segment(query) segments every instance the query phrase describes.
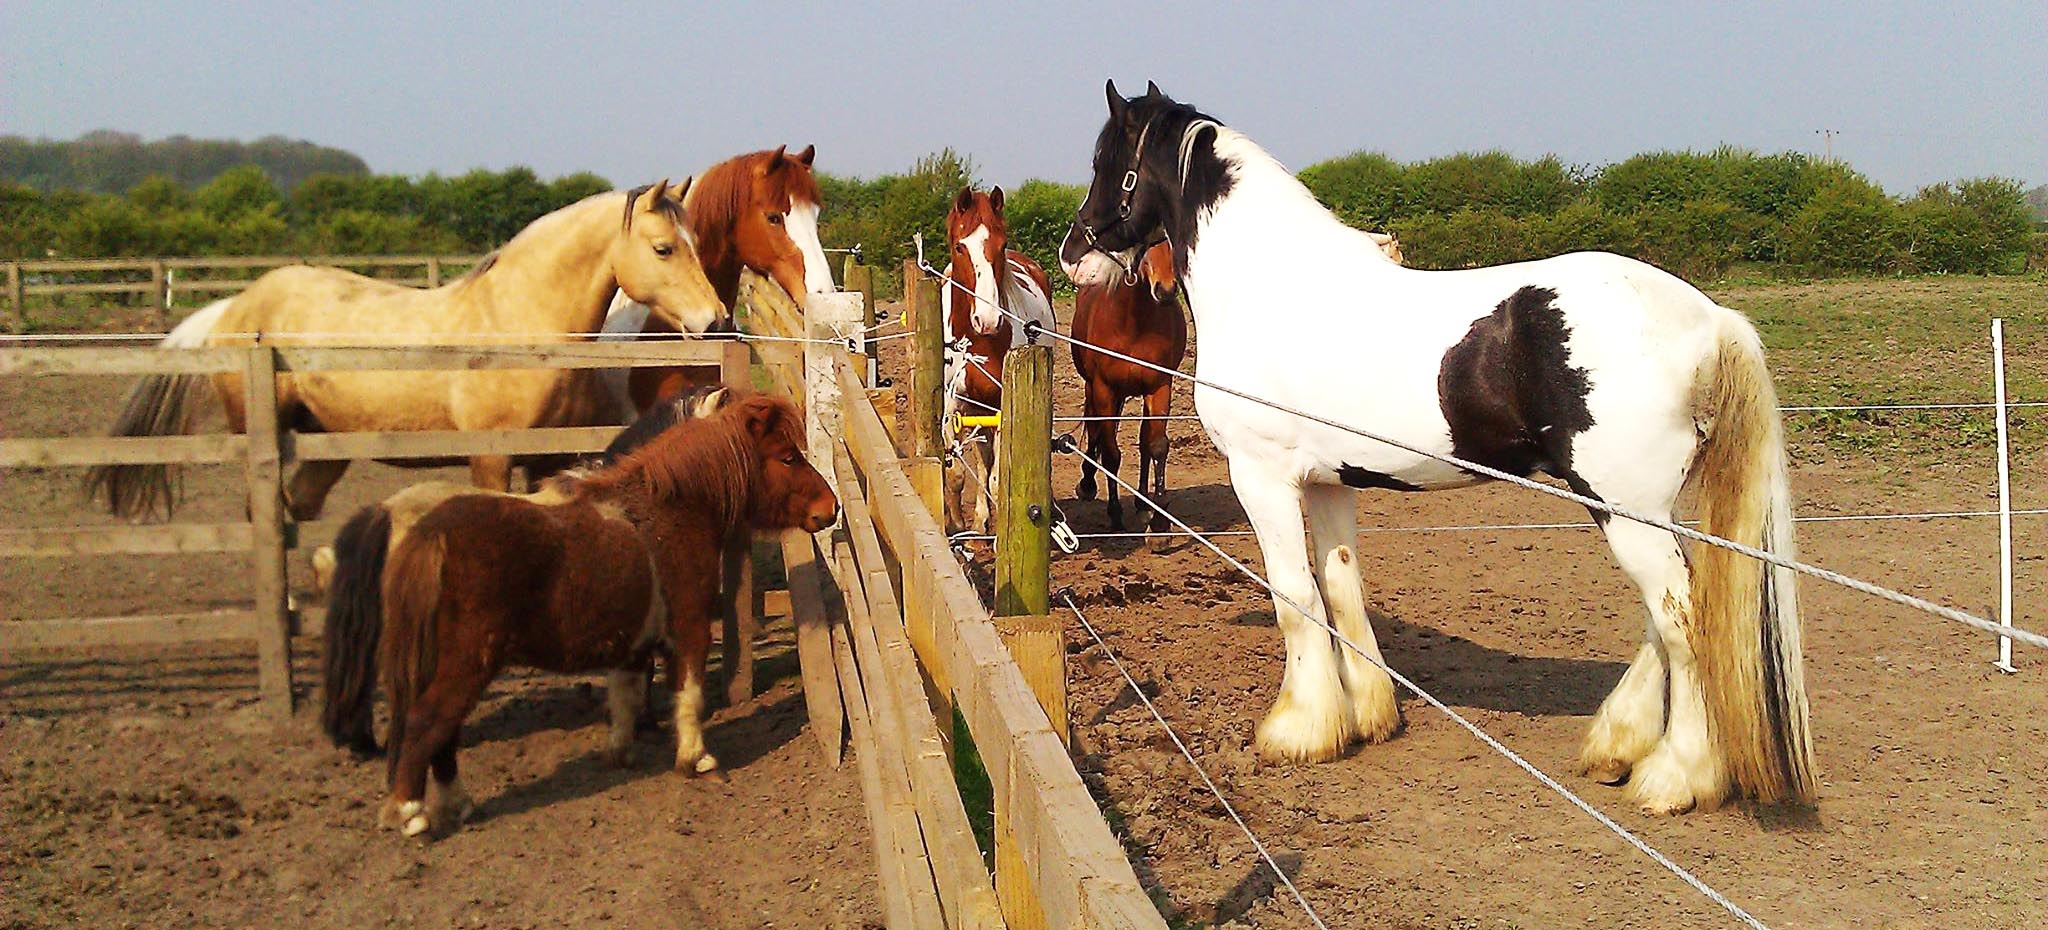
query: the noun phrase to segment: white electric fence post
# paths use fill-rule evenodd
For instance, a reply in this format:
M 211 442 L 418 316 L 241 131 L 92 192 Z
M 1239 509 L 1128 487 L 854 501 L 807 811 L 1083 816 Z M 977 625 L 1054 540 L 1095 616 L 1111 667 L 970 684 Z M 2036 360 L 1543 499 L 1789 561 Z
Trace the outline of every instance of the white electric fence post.
M 2008 423 L 2002 319 L 1994 318 L 1991 323 L 1997 434 L 1997 464 L 2000 544 L 2000 593 L 1999 622 L 2003 628 L 2013 627 L 2013 561 L 2011 539 L 2011 518 Z M 1999 638 L 1999 657 L 1994 666 L 2006 673 L 2017 672 L 2012 663 L 2013 639 L 2007 635 Z

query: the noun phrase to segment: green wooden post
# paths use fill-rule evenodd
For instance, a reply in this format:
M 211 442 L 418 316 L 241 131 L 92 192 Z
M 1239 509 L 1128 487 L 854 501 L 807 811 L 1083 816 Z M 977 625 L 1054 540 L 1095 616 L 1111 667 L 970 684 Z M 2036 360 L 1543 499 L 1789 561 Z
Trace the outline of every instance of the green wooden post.
M 916 335 L 912 337 L 911 378 L 911 454 L 920 457 L 937 457 L 943 455 L 945 443 L 942 433 L 945 329 L 938 289 L 909 259 L 904 263 L 906 312 L 910 314 L 909 323 Z
M 1041 344 L 1013 348 L 1004 359 L 1002 402 L 997 438 L 996 588 L 994 610 L 995 616 L 1042 615 L 1049 612 L 1049 566 L 1051 521 L 1050 446 L 1052 430 L 1052 348 Z
M 28 318 L 25 300 L 25 293 L 20 261 L 14 261 L 7 264 L 7 286 L 10 297 L 12 316 L 10 324 L 11 330 L 16 333 L 25 333 L 28 329 Z

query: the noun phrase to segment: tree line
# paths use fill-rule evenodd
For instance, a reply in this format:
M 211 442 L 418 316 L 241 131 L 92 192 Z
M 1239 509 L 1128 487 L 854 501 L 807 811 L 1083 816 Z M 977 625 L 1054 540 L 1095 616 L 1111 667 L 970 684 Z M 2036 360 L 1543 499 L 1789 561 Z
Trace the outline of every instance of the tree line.
M 1309 166 L 1299 176 L 1320 200 L 1353 226 L 1397 233 L 1410 264 L 1426 268 L 1470 267 L 1593 248 L 1636 256 L 1688 277 L 1711 278 L 1738 266 L 1788 269 L 1803 273 L 2015 273 L 2048 255 L 2048 234 L 2036 232 L 2027 193 L 2016 181 L 1989 178 L 1934 185 L 1898 198 L 1840 162 L 1727 148 L 1712 152 L 1654 152 L 1602 167 L 1570 166 L 1553 157 L 1525 161 L 1500 152 L 1466 153 L 1406 164 L 1373 152 L 1348 155 Z M 117 194 L 34 183 L 0 158 L 0 258 L 173 255 L 447 253 L 484 251 L 499 245 L 535 217 L 612 186 L 589 172 L 544 180 L 527 168 L 412 177 L 355 170 L 316 171 L 292 180 L 255 161 L 229 166 L 197 181 L 168 173 L 148 173 Z M 920 159 L 906 172 L 862 179 L 820 174 L 825 206 L 820 229 L 827 248 L 861 247 L 867 264 L 893 270 L 912 253 L 912 234 L 923 233 L 928 261 L 943 265 L 944 213 L 961 186 L 980 182 L 973 160 L 947 148 Z M 1034 179 L 1006 190 L 1013 245 L 1053 269 L 1060 241 L 1085 188 Z M 893 291 L 897 275 L 884 273 L 878 280 Z

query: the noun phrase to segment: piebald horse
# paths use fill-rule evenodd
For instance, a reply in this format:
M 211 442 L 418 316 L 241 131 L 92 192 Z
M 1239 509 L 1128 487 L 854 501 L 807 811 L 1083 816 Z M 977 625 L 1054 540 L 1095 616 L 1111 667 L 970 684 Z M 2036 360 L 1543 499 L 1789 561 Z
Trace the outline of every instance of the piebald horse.
M 813 171 L 814 145 L 790 155 L 783 147 L 737 156 L 702 171 L 685 199 L 689 226 L 697 247 L 698 257 L 715 292 L 728 310 L 735 309 L 743 269 L 752 271 L 778 284 L 802 310 L 810 294 L 833 292 L 834 286 L 819 235 L 818 217 L 823 200 Z M 696 385 L 684 369 L 638 368 L 607 372 L 607 385 L 626 410 L 623 421 L 648 408 L 659 398 L 682 394 Z M 673 333 L 676 328 L 621 295 L 605 323 L 606 340 L 629 339 L 641 333 Z
M 1002 188 L 981 192 L 963 187 L 950 208 L 946 221 L 950 261 L 947 287 L 947 415 L 990 415 L 1000 410 L 1003 361 L 1008 350 L 1027 341 L 1024 325 L 1013 325 L 1011 314 L 1037 322 L 1050 331 L 1055 325 L 1049 282 L 1043 269 L 1025 253 L 1011 249 Z M 990 532 L 996 463 L 993 439 L 973 441 L 947 478 L 947 508 L 955 526 L 966 525 L 981 533 Z M 978 489 L 969 522 L 969 504 L 961 499 L 971 477 Z
M 648 305 L 655 315 L 681 330 L 701 332 L 726 314 L 698 259 L 683 202 L 691 182 L 673 188 L 665 181 L 640 189 L 596 195 L 538 218 L 464 277 L 440 288 L 420 290 L 326 267 L 290 266 L 268 272 L 235 297 L 203 311 L 164 339 L 167 346 L 273 344 L 416 345 L 551 342 L 595 336 L 617 291 Z M 279 424 L 302 430 L 479 430 L 618 423 L 591 373 L 548 369 L 480 371 L 306 371 L 277 377 Z M 189 433 L 196 425 L 200 376 L 157 374 L 138 383 L 113 429 L 117 437 Z M 169 475 L 164 465 L 122 465 L 93 468 L 87 489 L 104 489 L 116 514 L 135 517 L 172 503 Z M 316 460 L 298 465 L 284 496 L 295 519 L 312 519 L 350 463 Z M 474 484 L 492 490 L 507 490 L 511 461 L 504 455 L 470 457 Z M 244 429 L 241 375 L 229 373 L 212 377 L 231 430 Z
M 1127 101 L 1108 85 L 1109 117 L 1095 144 L 1092 185 L 1061 247 L 1062 266 L 1083 287 L 1122 273 L 1152 241 L 1168 241 L 1202 341 L 1196 376 L 1207 382 L 1431 451 L 1521 475 L 1544 471 L 1583 495 L 1668 520 L 1686 483 L 1696 487 L 1701 530 L 1784 556 L 1794 551 L 1784 444 L 1770 376 L 1754 326 L 1676 277 L 1632 259 L 1596 252 L 1465 271 L 1422 272 L 1403 268 L 1321 206 L 1295 176 L 1244 135 L 1157 91 Z M 1646 641 L 1595 717 L 1579 762 L 1601 782 L 1628 781 L 1633 800 L 1654 814 L 1712 807 L 1733 793 L 1767 802 L 1813 800 L 1814 781 L 1794 573 L 1713 546 L 1684 551 L 1669 531 L 1594 512 L 1618 563 L 1640 589 L 1649 612 Z M 1470 471 L 1198 383 L 1194 401 L 1205 430 L 1228 461 L 1232 484 L 1254 528 L 1275 592 L 1316 615 L 1312 622 L 1276 596 L 1276 614 L 1288 648 L 1280 695 L 1255 735 L 1261 753 L 1278 759 L 1328 760 L 1354 739 L 1386 740 L 1400 725 L 1391 680 L 1381 668 L 1351 547 L 1356 544 L 1355 487 L 1425 492 L 1483 481 Z M 1372 657 L 1335 648 L 1323 621 Z

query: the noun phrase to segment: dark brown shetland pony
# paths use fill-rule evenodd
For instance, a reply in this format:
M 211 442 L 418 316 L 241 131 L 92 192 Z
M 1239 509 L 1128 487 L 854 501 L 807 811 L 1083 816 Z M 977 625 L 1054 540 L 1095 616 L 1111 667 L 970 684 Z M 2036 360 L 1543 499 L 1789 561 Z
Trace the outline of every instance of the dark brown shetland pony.
M 963 187 L 948 212 L 947 227 L 950 262 L 946 291 L 949 395 L 948 414 L 979 415 L 995 413 L 1000 407 L 1003 360 L 1010 348 L 1023 343 L 1026 335 L 1010 314 L 1037 321 L 1050 330 L 1054 325 L 1047 274 L 1030 256 L 1008 247 L 1009 235 L 1002 188 L 996 187 L 986 193 Z M 994 441 L 986 439 L 972 444 L 947 480 L 947 508 L 951 523 L 988 533 L 993 510 Z M 971 476 L 978 486 L 971 524 L 967 516 L 969 504 L 960 499 Z
M 1072 358 L 1086 385 L 1085 411 L 1087 420 L 1088 455 L 1113 475 L 1120 470 L 1121 454 L 1117 441 L 1119 418 L 1126 399 L 1143 397 L 1145 417 L 1140 427 L 1138 491 L 1156 501 L 1164 494 L 1168 447 L 1167 426 L 1173 380 L 1168 374 L 1082 347 L 1086 343 L 1176 370 L 1186 355 L 1187 323 L 1178 301 L 1171 246 L 1162 243 L 1149 250 L 1140 262 L 1135 283 L 1127 284 L 1120 278 L 1078 289 L 1072 329 Z M 1107 481 L 1107 514 L 1113 531 L 1125 528 L 1118 483 Z M 1076 494 L 1082 501 L 1096 498 L 1095 465 L 1084 458 Z M 1163 514 L 1153 513 L 1149 528 L 1154 533 L 1169 529 Z M 1147 509 L 1142 499 L 1137 504 L 1141 514 Z
M 715 293 L 729 311 L 735 308 L 743 270 L 751 270 L 777 283 L 802 310 L 809 294 L 833 291 L 833 282 L 819 236 L 818 218 L 823 200 L 813 171 L 814 145 L 790 155 L 784 147 L 741 155 L 716 164 L 700 174 L 687 195 L 688 225 L 697 245 L 697 256 Z M 685 368 L 635 368 L 627 378 L 627 389 L 634 411 L 645 411 L 660 399 L 685 393 L 702 384 Z M 645 324 L 635 324 L 641 333 L 672 334 L 676 328 L 643 313 Z M 629 317 L 607 327 L 633 322 Z
M 460 726 L 498 673 L 512 664 L 568 673 L 610 669 L 611 759 L 625 763 L 648 661 L 657 649 L 669 650 L 676 681 L 676 768 L 692 774 L 714 773 L 718 761 L 705 750 L 701 721 L 705 657 L 717 601 L 721 544 L 739 529 L 819 531 L 832 522 L 838 505 L 830 487 L 801 455 L 801 419 L 786 400 L 758 395 L 733 404 L 711 419 L 685 420 L 615 465 L 573 482 L 563 503 L 544 505 L 509 497 L 467 495 L 452 498 L 423 516 L 394 552 L 384 583 L 385 624 L 382 653 L 394 712 L 388 736 L 390 792 L 378 819 L 411 835 L 454 827 L 469 803 L 456 780 Z

